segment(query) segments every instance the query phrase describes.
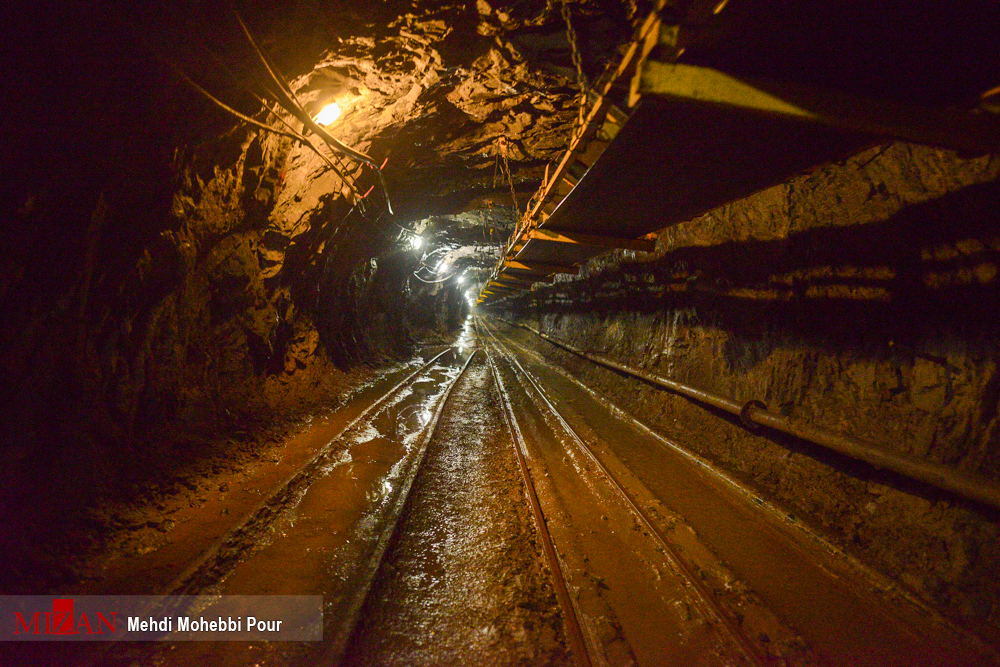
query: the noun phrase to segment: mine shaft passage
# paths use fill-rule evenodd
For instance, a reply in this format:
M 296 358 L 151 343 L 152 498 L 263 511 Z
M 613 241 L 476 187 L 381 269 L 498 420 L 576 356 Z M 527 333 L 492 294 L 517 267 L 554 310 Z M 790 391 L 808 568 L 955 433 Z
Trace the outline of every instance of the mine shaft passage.
M 238 488 L 261 493 L 250 507 L 233 493 L 223 539 L 195 546 L 199 533 L 218 534 L 219 506 L 195 507 L 182 518 L 190 537 L 130 558 L 112 582 L 113 565 L 102 585 L 132 591 L 155 589 L 174 594 L 307 594 L 324 596 L 323 642 L 266 641 L 282 622 L 248 617 L 246 626 L 265 640 L 236 647 L 230 642 L 118 644 L 99 655 L 101 664 L 227 664 L 238 654 L 262 664 L 428 665 L 467 664 L 469 656 L 482 655 L 499 664 L 732 664 L 843 665 L 990 664 L 995 657 L 989 645 L 921 603 L 711 463 L 651 429 L 618 400 L 581 381 L 537 334 L 490 317 L 469 320 L 461 338 L 385 375 L 340 412 L 310 424 L 273 451 L 294 460 L 295 470 L 277 483 L 263 469 L 240 479 Z
M 102 3 L 14 2 L 0 28 L 6 84 L 0 215 L 0 666 L 547 666 L 1000 666 L 1000 144 L 1000 3 L 716 0 L 434 0 Z

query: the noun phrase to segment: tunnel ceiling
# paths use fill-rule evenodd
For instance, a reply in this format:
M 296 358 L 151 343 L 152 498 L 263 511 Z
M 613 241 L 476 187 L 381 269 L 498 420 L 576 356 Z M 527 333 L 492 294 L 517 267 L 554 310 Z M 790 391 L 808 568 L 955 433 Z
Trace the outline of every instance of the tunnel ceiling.
M 0 376 L 6 378 L 4 422 L 20 443 L 2 454 L 11 471 L 49 465 L 51 451 L 143 447 L 176 425 L 224 433 L 240 420 L 256 421 L 307 409 L 307 402 L 339 395 L 338 374 L 364 361 L 398 358 L 429 333 L 440 337 L 466 314 L 460 289 L 435 281 L 459 269 L 493 264 L 490 242 L 500 243 L 513 221 L 512 189 L 522 212 L 548 164 L 566 146 L 577 111 L 577 74 L 559 2 L 532 1 L 480 2 L 207 2 L 164 0 L 134 3 L 14 2 L 0 37 L 8 50 L 5 144 L 8 177 L 0 190 L 0 322 Z M 344 183 L 313 151 L 225 112 L 184 81 L 185 77 L 242 115 L 269 126 L 301 131 L 302 122 L 259 101 L 267 81 L 233 11 L 234 5 L 256 41 L 311 115 L 336 99 L 344 115 L 327 129 L 336 139 L 382 163 L 393 216 L 370 168 L 346 159 L 341 166 L 366 198 L 359 202 L 343 196 Z M 583 71 L 593 79 L 632 35 L 627 2 L 569 1 Z M 131 460 L 110 456 L 73 469 L 79 480 L 127 478 Z M 410 246 L 414 232 L 426 239 L 419 252 Z
M 328 129 L 337 139 L 385 164 L 384 172 L 395 215 L 389 221 L 379 189 L 360 205 L 382 226 L 430 231 L 435 241 L 458 251 L 450 260 L 471 256 L 465 248 L 485 240 L 498 242 L 515 218 L 511 200 L 516 198 L 522 212 L 548 164 L 565 147 L 578 109 L 576 76 L 564 20 L 556 4 L 543 2 L 479 3 L 420 2 L 256 4 L 242 8 L 246 22 L 311 115 L 336 100 L 343 113 Z M 277 117 L 264 115 L 253 95 L 263 95 L 265 81 L 232 13 L 226 8 L 174 6 L 167 13 L 153 12 L 129 19 L 153 52 L 241 111 L 283 128 Z M 341 185 L 317 154 L 293 145 L 282 170 L 271 221 L 285 237 L 294 238 L 317 219 L 342 214 L 323 210 Z M 632 35 L 623 3 L 571 2 L 583 68 L 592 75 L 617 56 L 617 48 Z M 353 170 L 362 191 L 371 186 L 371 174 Z
M 646 16 L 651 3 L 591 0 L 366 1 L 156 0 L 132 3 L 15 2 L 0 36 L 9 57 L 3 115 L 5 172 L 0 197 L 0 546 L 19 591 L 52 590 L 87 578 L 86 558 L 103 566 L 171 544 L 188 553 L 165 509 L 170 502 L 236 521 L 204 498 L 248 488 L 233 475 L 269 469 L 293 433 L 409 374 L 444 347 L 469 348 L 468 294 L 479 291 L 467 269 L 490 266 L 544 174 L 569 141 L 577 113 L 577 72 L 562 10 L 570 11 L 585 75 L 593 81 L 633 34 L 628 15 Z M 580 267 L 580 276 L 501 301 L 494 313 L 524 326 L 501 336 L 557 365 L 552 403 L 612 398 L 655 426 L 648 443 L 659 457 L 664 433 L 835 538 L 832 545 L 849 549 L 955 616 L 997 624 L 997 518 L 863 463 L 768 432 L 747 430 L 756 411 L 875 444 L 871 450 L 993 478 L 1000 465 L 998 344 L 989 308 L 996 306 L 998 161 L 895 140 L 792 177 L 771 188 L 667 222 L 655 207 L 668 188 L 637 185 L 635 152 L 629 152 L 615 196 L 593 196 L 620 215 L 660 225 L 655 254 L 601 253 Z M 550 401 L 516 358 L 502 351 L 491 369 L 477 356 L 476 393 L 459 388 L 463 438 L 495 425 L 517 429 L 514 412 Z M 871 67 L 864 50 L 841 60 L 819 50 L 813 76 L 838 82 L 851 64 L 893 81 L 890 93 L 956 104 L 983 82 L 927 47 L 939 69 Z M 384 167 L 385 192 L 370 167 L 310 150 L 281 132 L 303 132 L 304 120 L 259 99 L 270 86 L 232 6 L 311 117 L 336 100 L 343 114 L 327 131 Z M 718 52 L 707 34 L 700 63 L 755 73 L 800 65 L 772 57 L 780 48 L 754 50 L 737 12 Z M 665 164 L 684 166 L 669 138 L 684 137 L 704 170 L 684 170 L 714 196 L 728 181 L 685 122 L 663 122 L 640 137 Z M 732 420 L 598 366 L 568 349 L 593 351 L 609 363 L 712 392 L 733 408 Z M 523 378 L 516 403 L 484 388 L 504 375 Z M 761 157 L 720 142 L 718 158 L 738 165 Z M 829 2 L 801 3 L 822 32 Z M 919 43 L 959 43 L 938 23 Z M 884 18 L 850 34 L 865 39 L 892 22 Z M 564 371 L 600 393 L 588 395 L 559 379 Z M 425 416 L 384 402 L 392 420 Z M 194 88 L 193 83 L 246 118 L 239 120 Z M 614 425 L 602 438 L 638 442 Z M 806 31 L 791 41 L 812 53 Z M 854 43 L 831 38 L 838 56 Z

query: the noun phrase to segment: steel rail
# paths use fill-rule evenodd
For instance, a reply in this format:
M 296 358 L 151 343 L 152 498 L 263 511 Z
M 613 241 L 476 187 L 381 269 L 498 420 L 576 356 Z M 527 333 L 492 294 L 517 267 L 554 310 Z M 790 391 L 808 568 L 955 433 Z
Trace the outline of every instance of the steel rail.
M 575 385 L 594 399 L 605 404 L 613 414 L 650 436 L 665 448 L 678 455 L 749 502 L 754 504 L 782 526 L 798 532 L 800 536 L 820 545 L 823 550 L 838 557 L 874 588 L 891 593 L 892 597 L 904 600 L 940 625 L 947 627 L 953 632 L 980 647 L 984 654 L 996 656 L 996 651 L 978 636 L 947 618 L 911 591 L 820 535 L 811 531 L 797 519 L 711 463 L 655 430 L 550 360 L 546 360 L 537 352 L 505 336 L 504 340 L 507 347 L 516 347 L 527 355 L 533 355 L 537 360 Z M 1000 660 L 995 657 L 994 661 L 1000 664 Z
M 942 465 L 915 460 L 884 451 L 875 444 L 816 427 L 768 410 L 765 404 L 757 400 L 739 401 L 621 364 L 602 356 L 586 352 L 526 325 L 506 322 L 531 332 L 554 345 L 591 362 L 631 376 L 739 417 L 747 427 L 763 426 L 801 439 L 878 468 L 888 470 L 907 478 L 959 496 L 966 499 L 1000 509 L 1000 485 L 988 479 L 958 473 L 953 469 Z
M 320 449 L 307 461 L 300 466 L 267 496 L 211 545 L 200 553 L 198 557 L 189 562 L 188 566 L 165 587 L 160 595 L 181 595 L 188 594 L 184 589 L 202 569 L 210 566 L 210 561 L 218 555 L 221 549 L 256 517 L 264 511 L 272 501 L 283 493 L 291 485 L 311 466 L 331 449 L 333 443 L 340 439 L 344 434 L 428 368 L 442 356 L 455 348 L 449 347 L 433 357 L 419 368 L 397 383 L 336 433 L 325 446 Z M 109 652 L 123 640 L 119 638 L 107 643 L 90 658 L 81 663 L 81 667 L 91 667 L 95 665 L 104 665 Z
M 640 506 L 626 489 L 620 479 L 611 472 L 598 457 L 590 446 L 568 422 L 548 398 L 537 380 L 508 351 L 505 355 L 512 367 L 516 366 L 566 432 L 601 472 L 632 512 L 663 549 L 672 563 L 695 592 L 704 609 L 717 623 L 729 640 L 735 644 L 753 664 L 762 666 L 772 664 L 770 657 L 763 654 L 738 625 L 738 620 L 724 608 L 716 602 L 710 591 L 695 574 L 651 518 Z M 496 342 L 498 348 L 506 347 L 493 332 L 489 332 Z
M 396 384 L 331 437 L 327 445 L 321 448 L 289 476 L 239 521 L 194 560 L 166 588 L 165 595 L 175 595 L 184 594 L 184 588 L 189 585 L 196 575 L 210 564 L 227 542 L 231 540 L 257 516 L 266 510 L 270 503 L 284 492 L 324 455 L 328 453 L 335 442 L 404 387 L 408 385 L 447 352 L 454 349 L 449 347 L 432 358 L 415 371 Z
M 473 350 L 454 379 L 448 386 L 438 404 L 421 437 L 418 453 L 397 496 L 395 505 L 391 511 L 392 520 L 389 529 L 382 532 L 375 546 L 373 557 L 368 562 L 369 571 L 364 577 L 364 581 L 349 604 L 347 613 L 348 621 L 341 626 L 329 643 L 331 647 L 325 653 L 324 659 L 317 662 L 321 664 L 340 665 L 350 645 L 350 641 L 358 621 L 358 616 L 369 596 L 373 585 L 382 566 L 390 544 L 399 527 L 400 521 L 414 483 L 425 460 L 429 445 L 435 434 L 441 417 L 454 388 L 461 379 L 478 350 Z
M 526 462 L 524 449 L 526 448 L 522 434 L 514 417 L 514 413 L 497 367 L 488 349 L 486 355 L 500 395 L 504 414 L 512 435 L 512 441 L 535 526 L 542 542 L 543 549 L 552 577 L 553 584 L 558 602 L 562 610 L 566 628 L 567 638 L 576 661 L 580 667 L 592 667 L 592 662 L 575 607 L 570 596 L 557 554 Z

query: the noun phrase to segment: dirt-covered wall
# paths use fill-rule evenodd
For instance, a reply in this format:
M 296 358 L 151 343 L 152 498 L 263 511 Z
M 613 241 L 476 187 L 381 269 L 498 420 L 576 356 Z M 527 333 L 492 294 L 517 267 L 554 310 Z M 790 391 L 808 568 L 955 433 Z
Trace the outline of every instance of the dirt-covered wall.
M 876 443 L 885 450 L 995 479 L 1000 478 L 1000 337 L 996 325 L 1000 245 L 1000 159 L 966 159 L 937 149 L 895 143 L 819 169 L 661 232 L 655 255 L 617 252 L 592 261 L 579 275 L 507 301 L 496 311 L 586 350 L 743 401 L 755 399 L 788 416 Z M 548 352 L 584 380 L 686 446 L 732 472 L 826 534 L 838 544 L 954 616 L 993 635 L 1000 626 L 1000 532 L 997 512 L 793 439 L 763 431 L 751 432 L 734 420 L 632 379 L 627 379 L 542 343 Z
M 145 487 L 170 478 L 192 462 L 225 456 L 234 439 L 252 442 L 273 428 L 335 402 L 365 376 L 362 365 L 387 361 L 407 353 L 422 329 L 445 330 L 455 322 L 438 322 L 439 300 L 422 295 L 397 296 L 418 258 L 392 251 L 392 235 L 361 234 L 335 184 L 321 183 L 336 193 L 323 202 L 309 202 L 308 216 L 295 207 L 277 208 L 283 194 L 294 200 L 282 179 L 292 164 L 288 142 L 259 132 L 223 127 L 217 136 L 176 148 L 171 164 L 156 164 L 159 155 L 129 159 L 98 174 L 68 169 L 23 180 L 2 230 L 4 248 L 0 374 L 4 375 L 0 459 L 5 554 L 36 558 L 22 547 L 45 548 L 53 562 L 66 562 L 62 549 L 79 549 L 87 528 L 78 522 L 100 503 L 141 496 Z M 23 576 L 17 563 L 10 573 L 15 581 Z

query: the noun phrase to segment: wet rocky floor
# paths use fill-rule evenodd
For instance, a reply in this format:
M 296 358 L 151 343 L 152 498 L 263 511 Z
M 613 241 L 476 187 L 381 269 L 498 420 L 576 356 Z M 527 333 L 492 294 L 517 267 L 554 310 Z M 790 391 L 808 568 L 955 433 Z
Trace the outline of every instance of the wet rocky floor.
M 362 613 L 345 664 L 413 667 L 477 663 L 492 665 L 573 665 L 566 647 L 557 603 L 531 520 L 509 434 L 499 406 L 499 397 L 484 356 L 480 354 L 459 382 L 438 427 L 393 543 Z

